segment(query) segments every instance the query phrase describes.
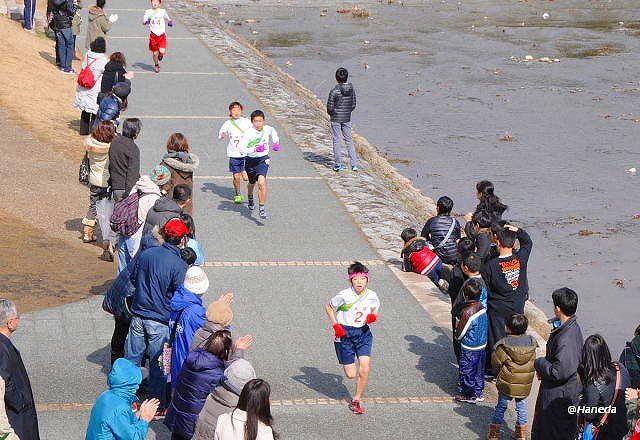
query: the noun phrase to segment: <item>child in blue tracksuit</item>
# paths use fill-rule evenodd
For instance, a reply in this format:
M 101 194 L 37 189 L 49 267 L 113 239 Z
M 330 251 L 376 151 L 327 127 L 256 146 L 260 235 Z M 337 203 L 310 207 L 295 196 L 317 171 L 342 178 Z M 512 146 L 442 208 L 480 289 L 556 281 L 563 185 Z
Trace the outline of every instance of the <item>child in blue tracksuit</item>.
M 170 335 L 175 335 L 172 342 L 171 365 L 172 390 L 174 389 L 179 373 L 188 354 L 192 340 L 196 332 L 204 323 L 206 319 L 206 311 L 202 304 L 202 296 L 207 290 L 209 286 L 209 281 L 205 272 L 198 266 L 192 266 L 187 270 L 184 283 L 175 292 L 170 304 L 171 308 L 171 314 L 169 323 Z
M 460 402 L 473 403 L 484 400 L 484 370 L 486 354 L 485 349 L 487 343 L 488 329 L 488 320 L 485 307 L 480 301 L 482 287 L 478 279 L 470 278 L 464 285 L 462 291 L 465 300 L 463 308 L 456 318 L 455 338 L 460 344 L 459 378 L 455 400 Z

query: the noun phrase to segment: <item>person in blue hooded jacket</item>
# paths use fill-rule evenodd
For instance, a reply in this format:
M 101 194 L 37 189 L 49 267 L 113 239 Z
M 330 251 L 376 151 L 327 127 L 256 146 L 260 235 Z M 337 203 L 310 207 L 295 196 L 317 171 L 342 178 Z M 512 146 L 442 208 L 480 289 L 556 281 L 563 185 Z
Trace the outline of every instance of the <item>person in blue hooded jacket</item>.
M 171 440 L 190 440 L 193 436 L 198 416 L 204 406 L 207 397 L 215 387 L 219 385 L 224 375 L 224 371 L 232 350 L 232 342 L 231 333 L 226 330 L 214 332 L 203 347 L 189 353 L 178 376 L 174 393 L 164 423 L 172 432 Z
M 171 311 L 169 327 L 173 333 L 175 327 L 175 334 L 172 345 L 171 373 L 172 383 L 172 390 L 174 389 L 179 373 L 188 354 L 193 337 L 196 332 L 204 323 L 206 319 L 206 311 L 202 304 L 202 296 L 207 290 L 209 286 L 209 281 L 205 272 L 199 266 L 191 266 L 186 273 L 184 283 L 175 291 L 170 303 Z
M 148 425 L 154 417 L 160 402 L 156 399 L 145 400 L 140 406 L 137 414 L 133 412 L 132 405 L 137 400 L 136 393 L 143 377 L 141 368 L 121 357 L 114 364 L 108 379 L 109 389 L 100 395 L 92 409 L 85 439 L 90 440 L 145 440 L 148 429 Z

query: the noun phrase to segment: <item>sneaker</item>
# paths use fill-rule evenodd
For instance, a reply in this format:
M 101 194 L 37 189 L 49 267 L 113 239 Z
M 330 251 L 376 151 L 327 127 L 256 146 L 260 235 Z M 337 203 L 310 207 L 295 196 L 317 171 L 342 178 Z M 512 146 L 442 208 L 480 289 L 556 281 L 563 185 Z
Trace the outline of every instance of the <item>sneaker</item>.
M 78 73 L 73 69 L 69 69 L 69 70 L 65 72 L 68 74 L 75 75 Z
M 485 398 L 483 394 L 482 394 L 478 396 L 475 396 L 476 403 L 477 402 L 484 402 L 485 400 Z
M 248 205 L 247 205 L 249 210 L 253 210 L 255 207 L 255 203 L 253 198 L 249 198 L 248 201 Z
M 477 400 L 476 397 L 472 396 L 471 397 L 462 395 L 458 395 L 454 397 L 454 400 L 457 402 L 463 403 L 476 404 Z
M 234 203 L 239 204 L 243 202 L 243 198 L 242 195 L 237 194 L 233 199 Z
M 153 419 L 155 421 L 157 421 L 164 420 L 166 416 L 166 409 L 158 409 Z
M 345 170 L 345 167 L 342 165 L 338 165 L 334 166 L 333 170 L 336 172 L 341 172 Z
M 358 167 L 356 166 L 352 166 L 351 169 L 352 172 L 358 172 Z
M 364 414 L 365 410 L 360 406 L 360 402 L 357 400 L 353 400 L 349 403 L 348 408 L 354 413 L 360 415 L 360 414 Z
M 486 372 L 484 374 L 485 381 L 489 382 L 493 382 L 495 380 L 495 376 L 492 373 Z
M 106 249 L 105 249 L 102 254 L 99 257 L 100 260 L 108 262 L 113 262 L 114 260 L 113 254 L 110 250 Z
M 154 68 L 155 72 L 158 73 L 160 72 L 160 68 L 159 65 L 155 65 Z
M 259 214 L 260 218 L 264 219 L 268 218 L 267 217 L 266 211 L 264 207 L 260 207 L 259 210 Z

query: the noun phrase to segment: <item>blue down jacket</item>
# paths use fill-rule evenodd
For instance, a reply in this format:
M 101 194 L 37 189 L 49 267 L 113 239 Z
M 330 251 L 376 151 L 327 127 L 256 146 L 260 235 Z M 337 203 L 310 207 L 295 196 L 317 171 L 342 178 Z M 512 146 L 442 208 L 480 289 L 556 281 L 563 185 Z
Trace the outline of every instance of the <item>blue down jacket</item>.
M 202 349 L 196 349 L 189 354 L 178 377 L 175 391 L 164 422 L 172 433 L 188 438 L 193 436 L 198 416 L 204 406 L 207 397 L 214 388 L 218 386 L 224 375 L 225 362 L 207 351 Z
M 113 95 L 107 95 L 101 100 L 95 120 L 92 128 L 94 128 L 99 122 L 104 121 L 116 121 L 120 114 L 121 106 L 121 100 L 117 96 Z

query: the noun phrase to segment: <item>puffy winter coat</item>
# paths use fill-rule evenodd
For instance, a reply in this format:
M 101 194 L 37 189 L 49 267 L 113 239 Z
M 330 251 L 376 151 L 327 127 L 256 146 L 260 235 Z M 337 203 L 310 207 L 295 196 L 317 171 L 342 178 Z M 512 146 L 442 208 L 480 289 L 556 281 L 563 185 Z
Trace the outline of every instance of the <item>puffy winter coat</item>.
M 105 35 L 111 28 L 112 24 L 106 16 L 102 8 L 93 5 L 89 10 L 87 32 L 85 46 L 87 50 L 90 50 L 90 44 L 99 37 L 105 37 Z
M 207 398 L 203 408 L 198 417 L 194 435 L 192 440 L 214 440 L 214 436 L 218 418 L 223 414 L 231 412 L 237 405 L 240 396 L 226 387 L 223 380 L 220 386 L 216 387 Z
M 182 210 L 178 204 L 173 200 L 165 195 L 158 199 L 154 205 L 149 211 L 147 215 L 144 227 L 143 234 L 145 234 L 152 230 L 157 225 L 161 230 L 169 219 L 179 217 L 182 212 Z
M 140 151 L 134 140 L 119 134 L 112 142 L 109 154 L 109 167 L 112 190 L 124 190 L 126 194 L 131 191 L 140 177 Z
M 486 310 L 480 301 L 475 300 L 465 301 L 463 310 L 457 320 L 455 331 L 455 339 L 460 342 L 462 348 L 472 351 L 484 350 L 487 342 L 488 328 L 488 320 Z
M 82 21 L 82 18 L 80 14 L 80 10 L 84 7 L 83 6 L 82 0 L 77 0 L 76 5 L 76 11 L 72 19 L 72 34 L 75 36 L 79 35 Z
M 225 362 L 207 351 L 202 349 L 197 349 L 189 354 L 177 379 L 175 391 L 164 422 L 171 432 L 190 439 L 194 432 L 197 419 L 208 395 L 220 382 L 224 375 Z
M 455 218 L 445 215 L 438 215 L 428 219 L 420 235 L 428 240 L 434 248 L 434 252 L 439 256 L 444 263 L 453 265 L 458 261 L 457 241 L 461 236 L 461 227 L 459 223 Z M 454 222 L 453 231 L 445 242 L 443 242 L 452 224 Z
M 76 11 L 76 7 L 73 2 L 73 0 L 48 0 L 48 10 L 53 13 L 53 24 L 54 30 L 61 30 L 71 28 L 73 17 Z
M 109 155 L 110 143 L 106 143 L 100 142 L 93 138 L 93 136 L 88 136 L 86 143 L 86 150 L 88 154 L 90 167 L 89 184 L 105 188 L 109 185 Z
M 119 82 L 123 81 L 126 79 L 124 75 L 127 73 L 123 65 L 118 62 L 114 61 L 110 61 L 106 64 L 102 78 L 101 84 L 100 95 L 104 96 L 108 92 L 112 91 L 114 85 Z
M 187 265 L 181 257 L 179 248 L 166 242 L 161 246 L 149 248 L 140 253 L 132 270 L 131 279 L 136 288 L 131 309 L 134 315 L 168 324 L 171 312 L 170 302 L 176 289 L 183 284 L 187 269 Z
M 341 83 L 335 85 L 333 89 L 330 91 L 327 103 L 327 112 L 330 116 L 331 122 L 346 123 L 351 121 L 351 113 L 356 107 L 356 95 L 354 87 L 351 83 Z
M 496 385 L 499 392 L 509 397 L 518 398 L 526 398 L 530 393 L 535 371 L 534 365 L 537 343 L 535 339 L 529 335 L 510 335 L 498 341 L 494 347 L 492 358 L 492 368 L 497 379 Z
M 440 258 L 427 246 L 426 241 L 423 237 L 417 237 L 408 241 L 404 246 L 401 253 L 403 260 L 403 270 L 409 272 L 413 272 L 424 275 L 428 275 L 436 265 L 440 262 Z
M 106 121 L 115 121 L 119 118 L 122 101 L 118 97 L 112 94 L 108 94 L 110 95 L 105 96 L 100 103 L 93 126 L 94 128 L 99 122 Z
M 199 165 L 199 159 L 194 153 L 178 152 L 170 152 L 164 156 L 161 164 L 166 166 L 169 170 L 171 174 L 171 179 L 163 188 L 167 193 L 168 197 L 173 198 L 173 188 L 178 184 L 186 184 L 193 191 L 193 176 L 195 170 Z M 184 212 L 190 214 L 192 213 L 192 201 L 188 201 L 190 202 L 182 208 Z
M 573 439 L 576 431 L 576 416 L 569 413 L 568 407 L 577 405 L 581 388 L 577 376 L 577 368 L 580 360 L 583 343 L 583 336 L 575 316 L 571 316 L 564 324 L 552 331 L 547 344 L 545 357 L 536 359 L 535 368 L 541 379 L 532 428 L 532 440 L 560 440 Z
M 135 293 L 135 287 L 131 281 L 130 276 L 135 263 L 135 257 L 120 271 L 114 281 L 112 282 L 104 296 L 102 307 L 104 311 L 111 314 L 115 317 L 119 317 L 123 316 L 130 319 L 131 318 L 130 309 L 130 304 L 131 298 Z M 124 301 L 130 301 L 127 303 Z
M 206 311 L 202 304 L 202 298 L 187 289 L 182 284 L 175 292 L 170 304 L 171 310 L 171 317 L 169 323 L 170 332 L 176 326 L 175 337 L 172 348 L 171 373 L 171 378 L 178 378 L 184 362 L 188 355 L 192 340 L 196 332 L 204 323 L 206 319 Z M 182 313 L 179 320 L 176 325 L 176 320 L 181 311 Z M 172 381 L 172 388 L 176 387 L 176 381 Z
M 83 59 L 82 68 L 83 70 L 87 65 L 91 64 L 90 68 L 96 81 L 92 88 L 85 88 L 78 85 L 76 91 L 74 105 L 81 110 L 93 114 L 97 113 L 99 107 L 97 101 L 98 94 L 101 88 L 102 76 L 108 60 L 107 56 L 103 53 L 99 53 L 88 51 Z
M 162 196 L 160 188 L 154 183 L 148 175 L 143 175 L 138 180 L 129 194 L 134 193 L 132 192 L 137 191 L 141 194 L 138 204 L 138 221 L 141 225 L 145 224 L 149 212 L 155 204 Z M 143 227 L 141 227 L 130 237 L 136 240 L 141 240 L 143 235 Z
M 135 415 L 132 410 L 132 404 L 137 400 L 136 392 L 142 380 L 142 376 L 140 368 L 124 358 L 119 358 L 114 364 L 108 378 L 109 390 L 103 392 L 96 402 L 91 411 L 90 419 L 87 430 L 85 440 L 145 440 L 148 429 L 148 423 Z
M 640 336 L 635 336 L 630 342 L 626 342 L 625 347 L 620 356 L 619 362 L 625 366 L 630 376 L 631 382 L 631 386 L 636 389 L 640 388 Z

